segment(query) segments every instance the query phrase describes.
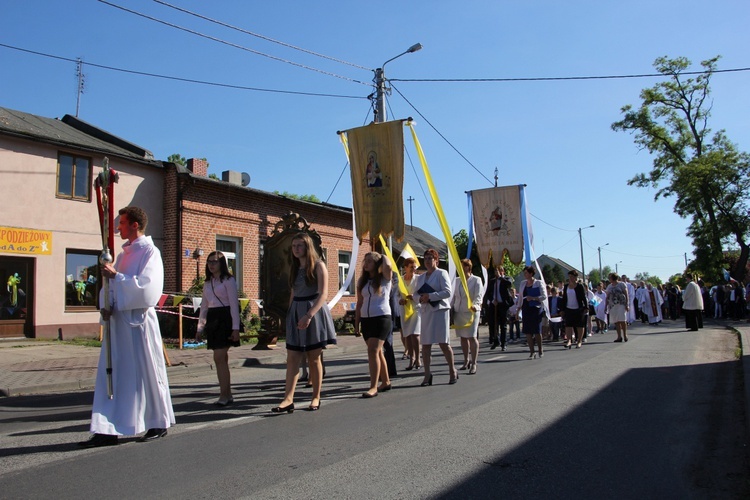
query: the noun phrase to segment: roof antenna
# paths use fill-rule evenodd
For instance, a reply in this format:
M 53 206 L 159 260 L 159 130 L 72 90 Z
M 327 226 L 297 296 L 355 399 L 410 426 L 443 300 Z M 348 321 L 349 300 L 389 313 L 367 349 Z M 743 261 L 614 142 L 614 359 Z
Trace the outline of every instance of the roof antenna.
M 77 88 L 77 97 L 75 117 L 79 117 L 80 97 L 84 93 L 84 89 L 85 77 L 83 71 L 83 62 L 81 58 L 77 58 L 76 66 Z

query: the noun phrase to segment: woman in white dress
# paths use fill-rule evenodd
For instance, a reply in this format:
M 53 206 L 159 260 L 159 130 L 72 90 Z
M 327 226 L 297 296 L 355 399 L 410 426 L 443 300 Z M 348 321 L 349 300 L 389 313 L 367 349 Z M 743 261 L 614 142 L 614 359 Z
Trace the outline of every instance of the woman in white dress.
M 604 289 L 604 282 L 600 282 L 597 287 L 595 294 L 598 298 L 600 302 L 596 307 L 596 313 L 595 318 L 597 326 L 598 332 L 602 334 L 608 332 L 607 319 L 607 295 Z
M 402 332 L 404 339 L 406 348 L 406 352 L 409 357 L 410 361 L 407 371 L 420 368 L 420 343 L 421 321 L 421 304 L 413 302 L 411 295 L 416 291 L 417 276 L 415 272 L 418 266 L 416 259 L 412 258 L 407 258 L 404 262 L 404 271 L 403 280 L 410 295 L 406 297 L 401 297 L 399 301 Z M 409 318 L 406 318 L 405 306 L 408 301 L 412 302 L 413 312 Z
M 468 301 L 463 286 L 457 283 L 456 290 L 451 299 L 451 306 L 454 313 L 454 327 L 457 335 L 460 339 L 464 360 L 461 370 L 469 369 L 469 374 L 475 374 L 477 370 L 476 366 L 479 346 L 478 337 L 478 328 L 480 320 L 480 311 L 483 292 L 481 279 L 471 273 L 472 263 L 470 259 L 462 259 L 461 264 L 466 275 L 469 295 Z
M 452 291 L 448 273 L 444 270 L 438 268 L 439 258 L 437 251 L 431 248 L 425 251 L 424 260 L 426 272 L 418 277 L 416 288 L 413 296 L 415 301 L 419 302 L 422 306 L 421 325 L 422 356 L 425 373 L 421 386 L 432 385 L 433 377 L 431 370 L 431 345 L 438 343 L 446 359 L 450 372 L 449 384 L 455 384 L 459 377 L 454 365 L 454 355 L 450 345 L 449 326 L 449 314 L 450 308 L 449 301 Z

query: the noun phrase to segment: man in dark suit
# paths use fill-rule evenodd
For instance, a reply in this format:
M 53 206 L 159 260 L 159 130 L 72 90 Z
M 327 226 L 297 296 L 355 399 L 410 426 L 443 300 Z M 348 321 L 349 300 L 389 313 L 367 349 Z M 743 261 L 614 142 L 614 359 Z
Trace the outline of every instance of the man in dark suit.
M 489 276 L 487 286 L 483 298 L 483 303 L 484 317 L 488 325 L 489 335 L 489 342 L 493 349 L 497 346 L 497 323 L 495 319 L 494 293 L 496 281 L 499 274 L 496 268 L 493 267 L 491 276 Z
M 505 271 L 503 266 L 497 266 L 496 271 L 496 278 L 493 289 L 493 302 L 495 310 L 495 315 L 496 323 L 494 333 L 494 342 L 490 349 L 495 349 L 498 345 L 498 326 L 500 335 L 499 343 L 502 351 L 506 351 L 507 329 L 507 322 L 508 310 L 513 303 L 513 300 L 510 294 L 510 290 L 512 283 L 510 279 L 505 276 Z

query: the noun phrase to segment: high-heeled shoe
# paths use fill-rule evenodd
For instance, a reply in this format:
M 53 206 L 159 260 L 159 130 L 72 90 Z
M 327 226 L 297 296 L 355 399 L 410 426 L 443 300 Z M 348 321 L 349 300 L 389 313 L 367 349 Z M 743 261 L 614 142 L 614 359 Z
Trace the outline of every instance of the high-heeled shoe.
M 564 347 L 568 349 L 571 349 L 571 345 L 573 345 L 571 343 L 567 343 Z
M 470 363 L 469 362 L 465 362 L 459 369 L 460 370 L 466 370 L 470 365 Z
M 405 371 L 410 371 L 414 369 L 414 365 L 413 364 L 409 364 L 405 369 Z
M 455 378 L 450 378 L 449 381 L 449 385 L 451 385 L 456 384 L 459 377 L 458 373 L 457 372 Z
M 535 358 L 536 356 L 537 355 L 533 352 L 531 353 L 530 354 L 530 355 L 528 359 L 530 360 Z
M 433 374 L 428 375 L 430 376 L 426 376 L 422 383 L 420 384 L 422 387 L 427 386 L 431 386 L 433 381 Z
M 294 403 L 292 403 L 286 406 L 280 406 L 272 408 L 271 411 L 274 413 L 293 413 L 295 409 Z
M 471 363 L 468 374 L 473 375 L 477 373 L 477 367 L 476 363 Z
M 392 389 L 392 385 L 390 382 L 389 384 L 380 386 L 378 388 L 378 392 L 384 392 L 389 391 Z
M 213 404 L 220 407 L 225 407 L 225 406 L 233 404 L 234 400 L 232 396 L 227 399 L 220 399 Z
M 315 411 L 319 410 L 320 406 L 321 406 L 322 402 L 320 399 L 317 405 L 314 405 L 311 403 L 308 408 L 308 411 Z

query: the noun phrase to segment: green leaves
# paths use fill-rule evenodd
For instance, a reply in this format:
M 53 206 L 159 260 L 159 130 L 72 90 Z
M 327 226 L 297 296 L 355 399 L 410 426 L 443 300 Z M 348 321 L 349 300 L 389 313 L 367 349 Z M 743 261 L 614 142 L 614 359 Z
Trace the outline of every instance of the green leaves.
M 638 108 L 628 105 L 621 107 L 622 119 L 612 124 L 612 130 L 632 133 L 636 146 L 654 155 L 651 172 L 637 174 L 628 181 L 629 185 L 657 188 L 656 197 L 675 197 L 674 210 L 679 216 L 692 219 L 688 231 L 694 242 L 697 269 L 708 275 L 720 273 L 724 244 L 739 246 L 744 259 L 740 258 L 733 275 L 743 278 L 750 251 L 746 241 L 749 229 L 750 187 L 750 159 L 746 153 L 740 153 L 721 130 L 709 139 L 711 130 L 708 125 L 711 114 L 710 81 L 720 55 L 701 62 L 703 70 L 694 77 L 688 70 L 692 63 L 685 57 L 670 59 L 666 56 L 655 59 L 654 67 L 667 78 L 650 88 L 642 89 L 640 96 L 642 102 Z

